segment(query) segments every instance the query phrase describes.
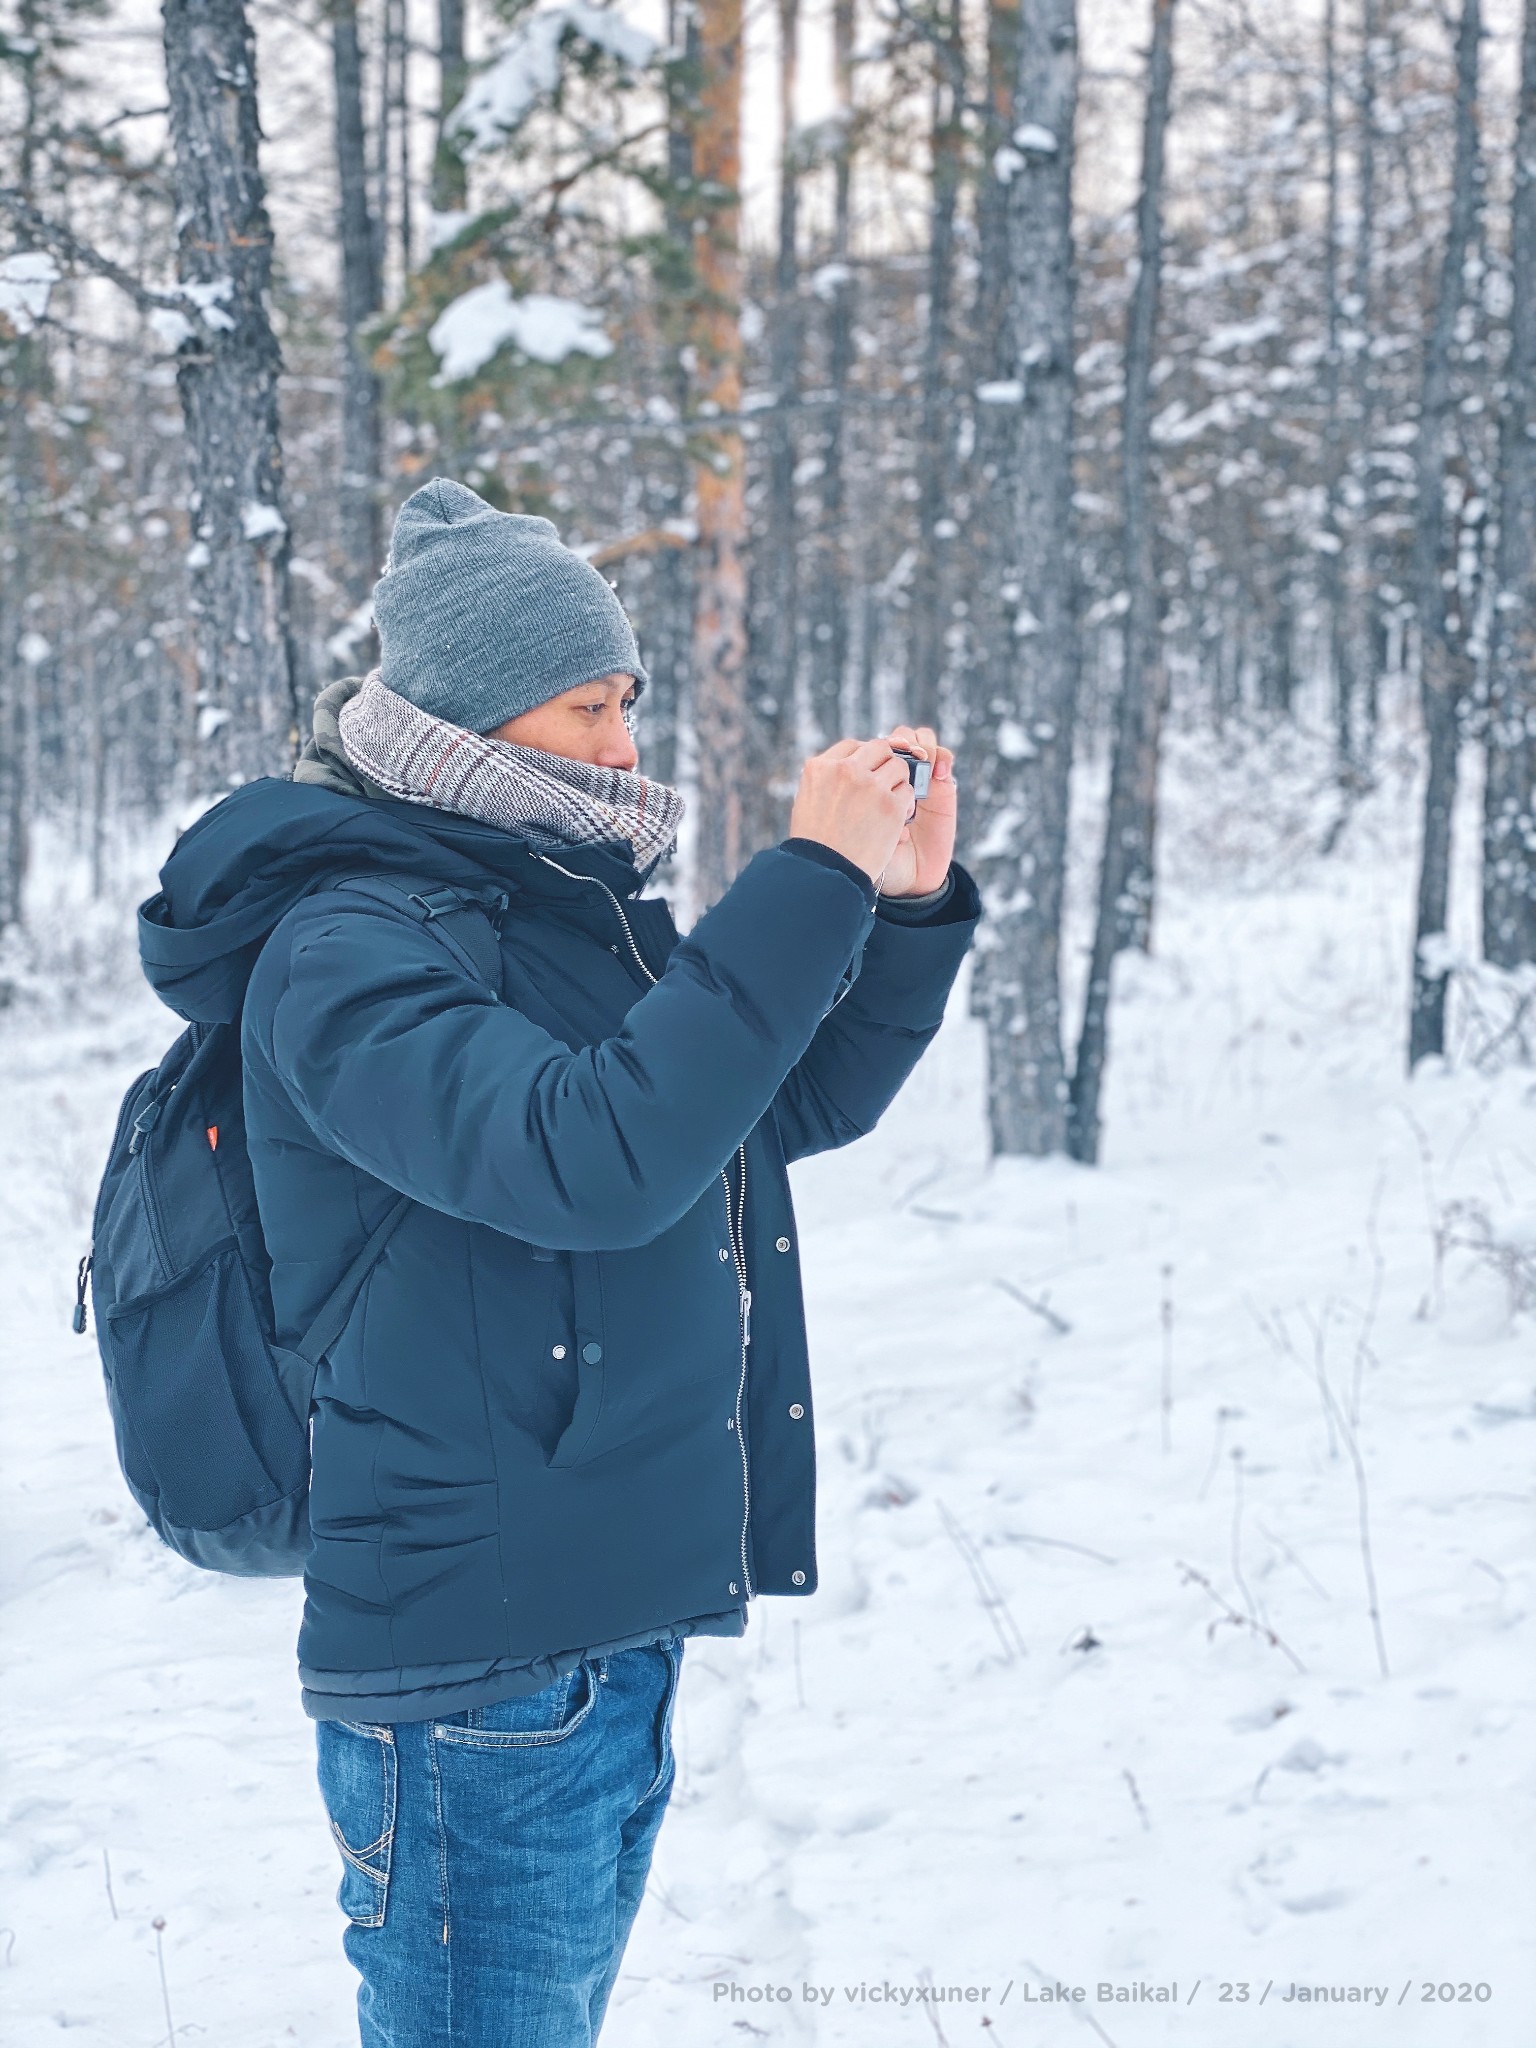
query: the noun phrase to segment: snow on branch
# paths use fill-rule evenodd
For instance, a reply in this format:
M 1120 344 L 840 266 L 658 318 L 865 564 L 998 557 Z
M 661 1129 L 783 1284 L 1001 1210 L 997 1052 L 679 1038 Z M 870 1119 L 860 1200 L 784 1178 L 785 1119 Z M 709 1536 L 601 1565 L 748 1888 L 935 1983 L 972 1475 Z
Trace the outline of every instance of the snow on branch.
M 7 320 L 18 335 L 29 335 L 45 316 L 52 287 L 60 281 L 61 273 L 55 258 L 45 250 L 17 251 L 0 260 L 0 316 Z
M 233 329 L 235 322 L 219 303 L 232 295 L 233 280 L 222 279 L 159 290 L 148 287 L 102 252 L 40 212 L 16 188 L 0 187 L 0 213 L 8 215 L 18 232 L 36 246 L 15 252 L 0 260 L 0 312 L 23 334 L 46 317 L 49 291 L 64 279 L 61 262 L 71 271 L 95 275 L 116 286 L 145 316 L 152 333 L 162 346 L 174 352 L 187 339 L 205 340 L 215 332 Z
M 428 343 L 442 364 L 433 384 L 440 387 L 475 375 L 508 341 L 532 360 L 555 365 L 575 352 L 602 359 L 614 348 L 594 311 L 571 300 L 539 293 L 516 299 L 504 278 L 496 278 L 461 295 L 447 306 L 428 332 Z
M 0 207 L 27 239 L 75 269 L 83 269 L 109 280 L 144 310 L 173 301 L 173 295 L 152 293 L 113 261 L 37 211 L 19 190 L 0 186 Z M 37 250 L 15 253 L 35 255 Z
M 537 102 L 554 91 L 560 81 L 563 46 L 568 33 L 611 56 L 621 65 L 638 71 L 648 65 L 660 47 L 654 36 L 626 21 L 616 10 L 592 4 L 592 0 L 560 0 L 523 18 L 504 40 L 484 70 L 471 82 L 448 124 L 467 156 L 485 154 L 519 126 Z

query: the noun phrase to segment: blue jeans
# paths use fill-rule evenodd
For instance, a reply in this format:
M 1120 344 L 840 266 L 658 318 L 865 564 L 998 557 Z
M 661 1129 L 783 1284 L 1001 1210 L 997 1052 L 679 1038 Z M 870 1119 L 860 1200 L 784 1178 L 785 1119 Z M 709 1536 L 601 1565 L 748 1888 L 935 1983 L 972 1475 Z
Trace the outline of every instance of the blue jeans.
M 344 1949 L 362 1978 L 358 2002 L 362 2048 L 592 2048 L 638 1908 L 675 1775 L 670 1730 L 683 1643 L 677 1638 L 592 1659 L 541 1692 L 431 1721 L 388 1724 L 317 1722 L 319 1783 L 344 1868 L 338 1900 L 348 1917 Z

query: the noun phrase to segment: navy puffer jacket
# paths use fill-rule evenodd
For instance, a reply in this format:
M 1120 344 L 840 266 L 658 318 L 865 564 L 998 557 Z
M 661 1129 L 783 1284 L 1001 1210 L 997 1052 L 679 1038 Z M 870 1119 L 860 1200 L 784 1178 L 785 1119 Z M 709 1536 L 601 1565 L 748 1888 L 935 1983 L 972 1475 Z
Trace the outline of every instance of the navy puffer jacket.
M 626 842 L 551 850 L 456 815 L 264 779 L 216 804 L 180 840 L 141 921 L 145 968 L 163 998 L 185 1018 L 242 1018 L 248 1130 L 281 1337 L 299 1333 L 400 1190 L 413 1200 L 317 1380 L 302 1668 L 344 1674 L 534 1659 L 728 1609 L 758 1593 L 809 1594 L 815 1586 L 813 1409 L 787 1162 L 869 1132 L 932 1038 L 981 909 L 973 880 L 957 865 L 950 897 L 928 922 L 900 924 L 872 910 L 868 878 L 828 849 L 793 840 L 759 853 L 683 940 L 660 897 L 643 898 Z M 500 998 L 407 911 L 344 883 L 387 873 L 468 891 L 499 911 Z

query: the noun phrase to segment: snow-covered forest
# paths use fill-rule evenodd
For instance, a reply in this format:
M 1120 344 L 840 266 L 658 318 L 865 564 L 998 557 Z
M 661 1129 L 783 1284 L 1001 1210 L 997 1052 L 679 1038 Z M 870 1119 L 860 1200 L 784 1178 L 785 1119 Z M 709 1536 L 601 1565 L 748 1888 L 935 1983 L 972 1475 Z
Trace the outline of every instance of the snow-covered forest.
M 291 765 L 317 689 L 376 658 L 368 602 L 397 505 L 435 474 L 554 521 L 618 586 L 652 676 L 636 725 L 642 771 L 688 792 L 683 842 L 654 880 L 685 928 L 786 825 L 802 758 L 837 737 L 929 722 L 957 752 L 960 843 L 987 910 L 939 1041 L 872 1138 L 796 1169 L 819 1411 L 823 1588 L 804 1610 L 760 1602 L 747 1642 L 689 1648 L 678 1733 L 681 1779 L 604 2041 L 799 2040 L 1516 2046 L 1530 2037 L 1530 1578 L 1536 1277 L 1536 0 L 772 0 L 329 0 L 5 0 L 0 39 L 0 1224 L 7 1474 L 0 2027 L 24 2048 L 71 2027 L 105 2048 L 352 2039 L 332 1857 L 291 1664 L 297 1588 L 212 1580 L 157 1546 L 117 1478 L 95 1351 L 69 1334 L 74 1271 L 121 1090 L 176 1033 L 137 978 L 132 913 L 180 827 L 236 784 Z M 987 2002 L 880 2007 L 856 1995 L 882 1982 L 990 1986 Z M 1390 1988 L 1374 2010 L 1280 2001 L 1306 1984 Z M 1178 1981 L 1177 2001 L 1096 2002 L 1095 1986 Z

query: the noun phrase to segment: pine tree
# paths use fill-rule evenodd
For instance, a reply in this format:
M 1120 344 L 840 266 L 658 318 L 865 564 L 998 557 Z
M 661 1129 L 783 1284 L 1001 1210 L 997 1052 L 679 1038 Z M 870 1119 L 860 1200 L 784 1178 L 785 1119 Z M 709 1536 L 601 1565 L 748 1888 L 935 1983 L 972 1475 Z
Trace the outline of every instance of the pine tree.
M 989 1127 L 994 1152 L 1040 1154 L 1066 1149 L 1067 1095 L 1061 1032 L 1060 934 L 1079 646 L 1074 491 L 1075 279 L 1072 196 L 1078 57 L 1074 0 L 1039 7 L 995 9 L 990 44 L 991 146 L 983 163 L 980 295 L 976 324 L 990 357 L 979 362 L 974 456 L 979 656 L 967 729 L 976 784 L 966 819 L 967 851 L 988 905 L 972 979 L 972 1010 L 986 1020 Z
M 1511 307 L 1499 454 L 1501 489 L 1496 609 L 1490 655 L 1491 683 L 1487 734 L 1483 863 L 1483 949 L 1486 959 L 1507 970 L 1536 962 L 1536 0 L 1524 6 L 1510 238 Z
M 1161 288 L 1165 143 L 1172 89 L 1172 40 L 1175 0 L 1153 0 L 1153 33 L 1148 62 L 1140 193 L 1137 214 L 1137 270 L 1126 339 L 1122 443 L 1122 491 L 1126 588 L 1123 655 L 1088 994 L 1071 1087 L 1071 1148 L 1075 1157 L 1090 1162 L 1098 1158 L 1102 1077 L 1108 1048 L 1108 1009 L 1113 961 L 1128 946 L 1149 946 L 1153 891 L 1156 790 L 1162 721 L 1169 689 L 1156 544 L 1151 465 L 1151 396 Z
M 242 0 L 165 0 L 163 30 L 177 209 L 178 274 L 185 292 L 203 308 L 205 334 L 185 340 L 177 357 L 177 382 L 186 423 L 193 525 L 189 558 L 200 667 L 200 733 L 205 771 L 215 785 L 279 769 L 291 758 L 298 727 L 297 678 L 289 615 L 289 527 L 285 509 L 278 413 L 279 350 L 266 303 L 272 276 L 272 238 L 258 153 L 259 130 L 254 41 Z
M 1465 297 L 1465 269 L 1478 209 L 1481 178 L 1477 108 L 1481 22 L 1480 0 L 1462 0 L 1456 43 L 1455 143 L 1449 216 L 1430 328 L 1425 341 L 1415 453 L 1416 502 L 1413 557 L 1413 588 L 1417 624 L 1420 700 L 1428 753 L 1416 912 L 1408 1056 L 1410 1069 L 1423 1057 L 1443 1053 L 1448 965 L 1443 953 L 1448 909 L 1451 823 L 1456 791 L 1462 682 L 1447 626 L 1444 577 L 1444 484 L 1452 403 L 1452 354 L 1457 322 Z

